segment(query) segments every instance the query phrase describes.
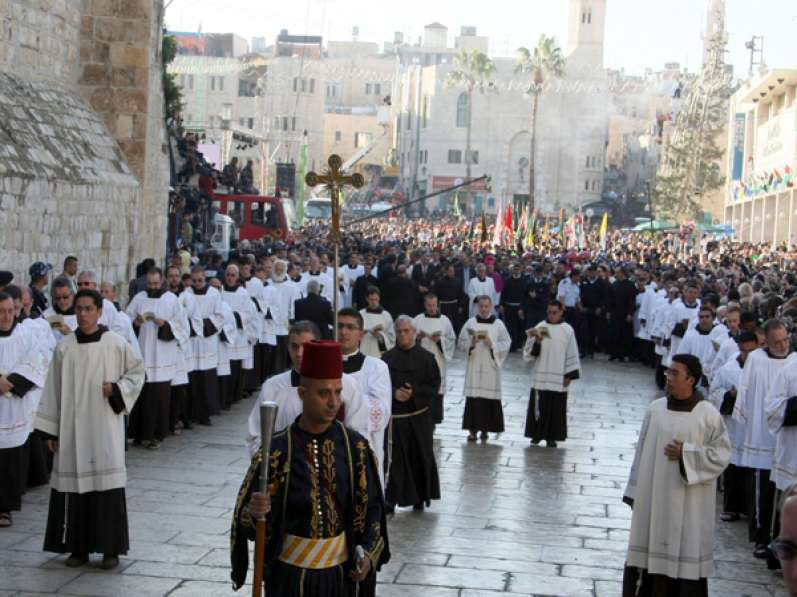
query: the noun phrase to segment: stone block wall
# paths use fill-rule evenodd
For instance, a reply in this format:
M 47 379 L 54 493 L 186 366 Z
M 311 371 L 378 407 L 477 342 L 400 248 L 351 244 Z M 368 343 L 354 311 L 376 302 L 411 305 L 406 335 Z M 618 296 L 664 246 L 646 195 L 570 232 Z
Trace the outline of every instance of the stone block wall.
M 0 0 L 0 269 L 13 269 L 19 283 L 27 283 L 27 267 L 35 260 L 51 261 L 58 270 L 66 254 L 77 254 L 83 267 L 94 269 L 103 277 L 123 284 L 132 276 L 136 263 L 147 256 L 161 261 L 165 255 L 168 190 L 168 159 L 162 113 L 161 48 L 163 0 Z
M 76 87 L 79 55 L 79 35 L 82 5 L 80 0 L 0 0 L 0 69 L 23 77 L 50 81 L 71 88 Z
M 80 75 L 78 81 L 81 93 L 103 120 L 126 157 L 128 166 L 141 183 L 142 192 L 140 204 L 131 214 L 130 226 L 134 234 L 129 257 L 133 265 L 145 257 L 163 258 L 166 246 L 168 195 L 168 155 L 163 123 L 163 101 L 161 77 L 162 0 L 84 0 L 80 34 Z
M 94 269 L 104 279 L 120 282 L 128 279 L 129 248 L 134 236 L 128 225 L 129 215 L 141 201 L 141 186 L 128 167 L 124 156 L 98 116 L 78 94 L 52 88 L 47 83 L 0 72 L 0 216 L 0 266 L 13 271 L 19 283 L 27 282 L 27 269 L 32 262 L 40 260 L 53 263 L 59 272 L 62 259 L 69 254 L 79 255 L 82 267 Z

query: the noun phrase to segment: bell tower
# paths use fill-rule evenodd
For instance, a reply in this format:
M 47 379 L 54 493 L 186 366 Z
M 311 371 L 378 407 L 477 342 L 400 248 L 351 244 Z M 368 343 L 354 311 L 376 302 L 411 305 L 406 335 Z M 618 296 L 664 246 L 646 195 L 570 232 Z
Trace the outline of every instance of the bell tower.
M 592 66 L 603 68 L 606 12 L 607 6 L 607 0 L 570 0 L 570 8 L 567 53 L 568 57 L 578 51 L 580 60 L 588 63 Z

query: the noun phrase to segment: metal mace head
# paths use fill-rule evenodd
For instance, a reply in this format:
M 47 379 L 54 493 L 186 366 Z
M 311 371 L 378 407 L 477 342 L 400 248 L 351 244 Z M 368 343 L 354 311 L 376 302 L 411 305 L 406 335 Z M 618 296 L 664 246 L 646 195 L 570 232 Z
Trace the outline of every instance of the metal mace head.
M 273 435 L 278 409 L 278 404 L 270 401 L 264 401 L 260 406 L 261 442 L 261 455 L 262 457 L 259 492 L 264 494 L 267 490 L 268 472 L 270 457 L 270 447 Z

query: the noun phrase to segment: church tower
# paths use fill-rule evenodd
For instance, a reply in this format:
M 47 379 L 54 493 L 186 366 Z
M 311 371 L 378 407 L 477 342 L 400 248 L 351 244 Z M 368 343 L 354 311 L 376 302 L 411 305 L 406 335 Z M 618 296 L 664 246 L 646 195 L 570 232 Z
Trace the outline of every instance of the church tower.
M 567 53 L 568 57 L 578 54 L 580 62 L 603 69 L 604 59 L 604 47 L 607 0 L 570 0 L 570 8 Z

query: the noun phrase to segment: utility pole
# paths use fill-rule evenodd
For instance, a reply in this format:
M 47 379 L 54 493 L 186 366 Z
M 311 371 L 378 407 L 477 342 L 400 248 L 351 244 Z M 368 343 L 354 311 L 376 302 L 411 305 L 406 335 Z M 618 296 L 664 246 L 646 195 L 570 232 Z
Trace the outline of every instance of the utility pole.
M 751 40 L 745 43 L 745 48 L 750 51 L 750 57 L 749 76 L 752 77 L 756 66 L 762 66 L 764 62 L 763 54 L 764 50 L 764 36 L 753 36 Z

